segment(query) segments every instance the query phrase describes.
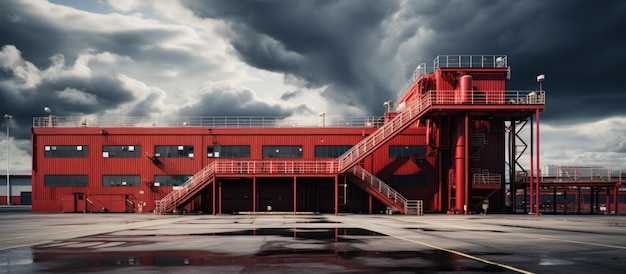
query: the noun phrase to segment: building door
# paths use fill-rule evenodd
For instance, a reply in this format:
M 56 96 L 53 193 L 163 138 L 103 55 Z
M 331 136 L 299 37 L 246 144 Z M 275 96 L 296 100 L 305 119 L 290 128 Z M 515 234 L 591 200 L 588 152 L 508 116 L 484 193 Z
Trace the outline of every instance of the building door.
M 74 194 L 75 200 L 74 198 L 75 204 L 75 212 L 86 212 L 86 202 L 84 193 L 76 193 Z
M 63 211 L 64 213 L 68 213 L 85 212 L 86 210 L 86 201 L 84 193 L 73 193 L 75 194 L 70 194 L 64 195 L 63 200 Z
M 32 205 L 32 192 L 21 192 L 21 205 Z

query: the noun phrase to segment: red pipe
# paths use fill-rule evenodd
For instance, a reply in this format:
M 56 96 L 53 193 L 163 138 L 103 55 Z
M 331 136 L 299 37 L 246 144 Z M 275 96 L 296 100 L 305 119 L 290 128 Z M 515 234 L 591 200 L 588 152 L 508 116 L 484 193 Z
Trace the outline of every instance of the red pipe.
M 466 136 L 465 127 L 465 117 L 457 117 L 456 129 L 457 135 L 455 150 L 455 210 L 460 211 L 465 211 L 465 183 L 464 181 L 466 177 L 465 170 L 466 165 L 465 152 L 465 140 L 466 142 L 465 134 Z
M 469 134 L 470 136 L 469 127 L 469 113 L 465 113 L 465 168 L 465 179 L 465 186 L 464 184 L 465 190 L 465 201 L 463 209 L 467 215 L 469 212 L 468 204 L 469 202 Z

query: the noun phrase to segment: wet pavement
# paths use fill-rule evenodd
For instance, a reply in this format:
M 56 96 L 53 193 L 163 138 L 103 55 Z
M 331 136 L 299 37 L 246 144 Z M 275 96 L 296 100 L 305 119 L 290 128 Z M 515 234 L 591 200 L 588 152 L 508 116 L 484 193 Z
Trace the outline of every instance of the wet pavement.
M 378 273 L 383 272 L 406 273 L 444 273 L 448 272 L 469 273 L 622 273 L 626 260 L 626 216 L 603 216 L 447 215 L 406 216 L 402 215 L 203 215 L 103 214 L 45 214 L 0 210 L 0 273 L 82 273 L 89 272 L 110 273 L 124 271 L 136 273 L 238 273 L 242 272 L 265 273 Z

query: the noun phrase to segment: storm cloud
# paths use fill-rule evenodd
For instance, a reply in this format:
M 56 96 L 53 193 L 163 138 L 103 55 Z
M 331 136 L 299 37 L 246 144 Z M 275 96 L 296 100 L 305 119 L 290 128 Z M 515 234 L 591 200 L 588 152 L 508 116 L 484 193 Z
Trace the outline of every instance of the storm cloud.
M 0 2 L 0 112 L 12 114 L 11 133 L 22 153 L 27 153 L 32 117 L 41 116 L 44 104 L 51 107 L 56 116 L 108 115 L 115 116 L 300 116 L 324 112 L 330 115 L 381 115 L 384 111 L 383 102 L 394 99 L 417 65 L 424 63 L 431 68 L 437 55 L 506 54 L 512 70 L 508 90 L 537 90 L 536 75 L 546 74 L 543 86 L 547 93 L 547 106 L 541 117 L 546 161 L 619 163 L 626 161 L 623 125 L 626 118 L 626 99 L 621 70 L 626 38 L 622 33 L 626 26 L 626 1 L 609 0 L 599 3 L 583 0 L 560 1 L 518 0 L 417 0 L 413 1 L 341 0 L 292 1 L 288 0 L 226 1 L 107 1 L 26 0 Z M 593 143 L 584 151 L 569 150 L 583 142 Z

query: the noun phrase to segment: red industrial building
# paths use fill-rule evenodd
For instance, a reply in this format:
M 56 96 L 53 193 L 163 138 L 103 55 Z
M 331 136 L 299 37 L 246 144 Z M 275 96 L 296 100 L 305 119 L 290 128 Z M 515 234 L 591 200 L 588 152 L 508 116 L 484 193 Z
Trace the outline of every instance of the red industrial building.
M 387 112 L 381 117 L 338 117 L 322 114 L 318 117 L 300 119 L 276 117 L 179 117 L 169 120 L 134 117 L 60 117 L 51 115 L 34 118 L 32 134 L 33 165 L 32 182 L 32 209 L 38 212 L 149 212 L 164 213 L 182 210 L 217 214 L 239 212 L 262 213 L 266 212 L 377 213 L 390 211 L 411 214 L 426 212 L 468 213 L 478 211 L 486 200 L 490 210 L 500 212 L 516 208 L 521 202 L 512 193 L 530 191 L 530 197 L 540 189 L 532 179 L 538 179 L 538 173 L 527 172 L 518 161 L 530 143 L 531 166 L 539 166 L 539 145 L 539 114 L 545 106 L 545 91 L 508 91 L 505 86 L 510 74 L 507 57 L 500 55 L 437 56 L 431 68 L 423 64 L 417 67 L 412 77 L 401 91 L 398 102 L 386 102 Z M 521 128 L 528 124 L 531 129 L 530 142 L 520 136 Z M 527 174 L 511 184 L 505 174 Z M 606 189 L 617 194 L 618 182 L 612 182 Z M 538 139 L 533 140 L 533 127 Z

